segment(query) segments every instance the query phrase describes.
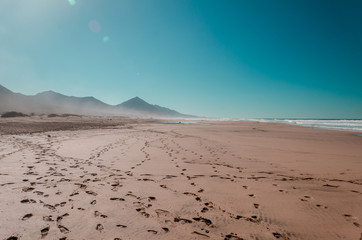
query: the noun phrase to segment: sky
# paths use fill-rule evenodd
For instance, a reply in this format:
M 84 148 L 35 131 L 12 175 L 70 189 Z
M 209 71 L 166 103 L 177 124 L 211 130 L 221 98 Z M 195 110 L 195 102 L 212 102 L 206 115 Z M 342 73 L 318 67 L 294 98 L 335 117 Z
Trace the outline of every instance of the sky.
M 209 117 L 228 118 L 362 118 L 362 1 L 310 0 L 297 1 L 283 0 L 103 0 L 1 0 L 0 5 L 0 84 L 15 92 L 31 95 L 48 90 L 74 96 L 93 96 L 106 103 L 115 105 L 137 96 L 151 103 L 171 108 L 183 113 Z

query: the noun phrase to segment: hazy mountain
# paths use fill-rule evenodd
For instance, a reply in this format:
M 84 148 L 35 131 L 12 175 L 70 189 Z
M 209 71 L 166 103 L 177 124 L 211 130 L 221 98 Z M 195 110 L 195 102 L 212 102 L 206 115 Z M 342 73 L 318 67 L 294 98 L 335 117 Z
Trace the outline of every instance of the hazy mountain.
M 12 92 L 6 88 L 1 85 L 0 86 L 0 96 L 2 96 L 4 94 L 11 94 L 14 92 Z
M 31 100 L 30 97 L 19 93 L 15 93 L 11 91 L 0 85 L 0 113 L 2 112 L 13 111 L 17 111 L 26 113 L 30 113 L 34 110 L 39 110 L 46 107 L 48 105 L 44 104 L 36 103 Z M 35 112 L 39 112 L 41 111 L 37 111 Z
M 163 107 L 157 105 L 153 105 L 148 103 L 142 99 L 138 97 L 135 97 L 116 106 L 120 107 L 134 111 L 142 112 L 146 114 L 153 114 L 162 116 L 187 117 L 191 117 L 193 116 L 181 114 L 179 112 Z
M 105 113 L 111 110 L 111 106 L 102 102 L 98 100 L 93 97 L 79 97 L 69 96 L 63 95 L 59 93 L 51 91 L 48 91 L 40 93 L 29 97 L 35 102 L 39 104 L 46 103 L 53 109 L 57 109 L 57 113 L 65 113 L 88 114 L 92 114 L 96 115 L 101 113 Z
M 80 97 L 68 96 L 52 91 L 47 91 L 39 93 L 33 96 L 29 96 L 18 93 L 15 93 L 0 85 L 0 113 L 11 111 L 17 111 L 29 114 L 31 113 L 40 114 L 48 114 L 52 113 L 61 114 L 66 113 L 88 115 L 115 115 L 139 117 L 192 117 L 194 116 L 181 114 L 174 110 L 159 106 L 150 104 L 138 97 L 133 98 L 116 106 L 109 105 L 93 97 Z
M 63 105 L 75 105 L 88 106 L 88 105 L 92 106 L 101 107 L 105 107 L 110 106 L 93 97 L 77 97 L 62 95 L 62 94 L 51 91 L 44 91 L 46 92 L 39 93 L 34 96 L 33 97 L 35 101 L 44 102 L 51 102 L 58 105 L 60 104 Z
M 152 110 L 152 105 L 148 103 L 142 99 L 138 97 L 135 97 L 118 105 L 119 106 L 126 108 L 132 109 L 136 109 L 141 111 L 145 111 Z

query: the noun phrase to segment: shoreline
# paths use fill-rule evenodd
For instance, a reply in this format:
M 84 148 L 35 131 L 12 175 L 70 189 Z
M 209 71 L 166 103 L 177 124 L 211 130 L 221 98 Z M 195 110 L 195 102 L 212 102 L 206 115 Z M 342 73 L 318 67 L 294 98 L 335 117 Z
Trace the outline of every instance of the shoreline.
M 263 121 L 259 121 L 261 122 L 282 123 L 299 126 L 310 127 L 308 128 L 319 129 L 334 130 L 338 131 L 342 131 L 355 132 L 362 133 L 362 119 L 305 119 L 301 118 L 302 119 L 259 119 Z M 355 129 L 351 128 L 350 124 L 355 124 L 356 120 L 360 125 L 356 128 Z M 309 123 L 295 123 L 299 121 L 300 122 L 312 121 L 316 123 L 313 124 Z M 334 122 L 335 126 L 330 124 Z M 347 125 L 346 122 L 350 122 Z M 340 123 L 346 123 L 344 124 L 340 125 L 342 124 Z
M 49 131 L 76 130 L 85 129 L 93 129 L 106 127 L 119 126 L 129 124 L 151 123 L 168 124 L 180 124 L 203 125 L 217 124 L 222 123 L 226 124 L 241 123 L 262 123 L 279 124 L 306 128 L 310 129 L 321 130 L 334 131 L 354 134 L 358 136 L 362 136 L 362 130 L 360 131 L 342 129 L 338 129 L 315 127 L 292 123 L 282 122 L 247 120 L 221 120 L 197 119 L 196 120 L 190 119 L 160 119 L 152 118 L 150 119 L 121 117 L 113 116 L 86 116 L 78 115 L 80 116 L 60 117 L 44 117 L 38 116 L 26 117 L 4 118 L 0 118 L 0 134 L 31 133 Z M 20 129 L 15 130 L 17 126 Z

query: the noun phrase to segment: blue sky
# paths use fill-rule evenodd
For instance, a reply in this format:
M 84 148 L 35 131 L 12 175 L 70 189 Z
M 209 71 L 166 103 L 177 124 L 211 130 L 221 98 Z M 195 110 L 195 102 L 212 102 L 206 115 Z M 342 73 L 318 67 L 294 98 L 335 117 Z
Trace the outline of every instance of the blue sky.
M 33 94 L 46 90 L 53 90 L 67 95 L 82 96 L 93 96 L 109 104 L 118 104 L 133 97 L 138 96 L 151 103 L 168 107 L 185 113 L 213 117 L 248 118 L 259 117 L 362 118 L 362 1 L 336 1 L 242 0 L 121 0 L 117 1 L 105 0 L 5 0 L 0 2 L 0 83 L 12 91 Z

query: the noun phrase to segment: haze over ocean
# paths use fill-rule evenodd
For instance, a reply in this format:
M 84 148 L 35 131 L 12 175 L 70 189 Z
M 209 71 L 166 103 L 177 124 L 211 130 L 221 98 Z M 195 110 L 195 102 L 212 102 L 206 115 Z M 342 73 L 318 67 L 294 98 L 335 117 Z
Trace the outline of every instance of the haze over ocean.
M 174 109 L 181 112 L 200 116 L 234 118 L 330 118 L 339 119 L 362 118 L 362 1 L 357 0 L 337 1 L 308 0 L 304 1 L 270 0 L 247 1 L 231 0 L 226 1 L 200 0 L 171 1 L 167 0 L 123 0 L 119 1 L 79 0 L 17 0 L 19 1 L 0 1 L 0 84 L 16 92 L 32 94 L 47 90 L 52 90 L 66 95 L 83 96 L 93 96 L 109 104 L 116 104 L 136 96 L 143 98 L 148 102 Z

